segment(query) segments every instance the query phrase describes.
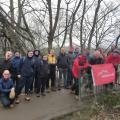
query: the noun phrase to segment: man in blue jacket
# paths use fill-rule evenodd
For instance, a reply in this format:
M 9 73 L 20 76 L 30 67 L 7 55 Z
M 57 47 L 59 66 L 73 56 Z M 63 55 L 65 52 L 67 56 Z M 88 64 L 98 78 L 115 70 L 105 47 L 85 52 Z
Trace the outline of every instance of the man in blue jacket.
M 34 74 L 34 62 L 33 55 L 33 51 L 28 51 L 27 55 L 28 56 L 22 59 L 21 60 L 19 67 L 19 73 L 18 77 L 20 78 L 18 86 L 18 89 L 16 89 L 16 96 L 18 100 L 18 97 L 22 90 L 25 85 L 25 93 L 26 97 L 25 95 L 25 100 L 30 101 L 30 96 L 29 98 L 30 91 L 30 87 L 32 83 Z M 17 103 L 19 103 L 18 101 Z
M 17 88 L 18 84 L 18 71 L 21 59 L 20 54 L 20 52 L 16 51 L 13 58 L 11 59 L 12 69 L 12 79 L 15 81 L 13 81 Z
M 10 96 L 10 93 L 13 88 L 14 90 L 14 85 L 12 79 L 10 79 L 10 72 L 8 70 L 4 70 L 3 75 L 3 76 L 0 80 L 0 98 L 1 102 L 4 107 L 13 107 L 14 98 L 11 99 L 9 96 Z

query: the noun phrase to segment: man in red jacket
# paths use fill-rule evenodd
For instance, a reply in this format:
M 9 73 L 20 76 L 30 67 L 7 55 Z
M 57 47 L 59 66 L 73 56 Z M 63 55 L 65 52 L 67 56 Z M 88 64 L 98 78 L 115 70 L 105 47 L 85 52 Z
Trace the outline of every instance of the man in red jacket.
M 75 90 L 76 99 L 78 99 L 79 91 L 79 80 L 78 82 L 79 76 L 83 76 L 84 77 L 85 72 L 86 74 L 86 69 L 87 69 L 89 65 L 87 61 L 85 56 L 81 55 L 79 55 L 74 61 L 72 69 L 73 74 L 75 78 L 75 83 L 72 89 L 72 90 L 76 89 Z
M 119 64 L 120 64 L 120 54 L 119 50 L 114 50 L 113 52 L 109 54 L 109 55 L 106 59 L 106 63 L 111 63 L 115 66 Z
M 106 59 L 106 63 L 112 63 L 114 66 L 116 73 L 116 78 L 117 76 L 117 67 L 119 63 L 120 65 L 120 54 L 119 50 L 116 49 L 108 55 Z M 113 88 L 113 83 L 112 84 L 111 82 L 110 87 Z M 106 87 L 108 86 L 107 84 Z

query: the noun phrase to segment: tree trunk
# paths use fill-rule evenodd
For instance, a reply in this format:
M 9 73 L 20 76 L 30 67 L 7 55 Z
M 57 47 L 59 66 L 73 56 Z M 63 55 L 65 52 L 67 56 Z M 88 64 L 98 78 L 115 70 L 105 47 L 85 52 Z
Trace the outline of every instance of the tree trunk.
M 13 26 L 14 24 L 14 4 L 13 0 L 10 0 L 10 10 L 11 22 Z
M 48 51 L 49 53 L 52 48 L 52 41 L 53 43 L 52 39 L 53 41 L 53 36 L 49 36 L 48 41 Z
M 98 2 L 95 12 L 93 23 L 92 28 L 90 32 L 90 36 L 88 42 L 88 50 L 92 49 L 91 48 L 91 44 L 94 31 L 96 23 L 96 21 L 98 14 L 100 6 L 100 4 L 102 0 L 98 0 Z
M 66 15 L 66 23 L 65 30 L 64 37 L 61 47 L 61 49 L 64 45 L 66 40 L 68 29 L 68 7 L 69 3 L 65 3 L 67 4 Z
M 115 42 L 116 49 L 118 47 L 118 43 L 120 36 L 119 34 L 116 39 L 116 44 Z
M 48 41 L 48 52 L 51 48 L 52 50 L 52 45 L 54 37 L 54 36 L 56 29 L 59 17 L 60 9 L 61 0 L 58 0 L 57 6 L 57 10 L 55 18 L 54 26 L 53 27 L 53 22 L 52 11 L 51 0 L 45 0 L 47 1 L 49 16 L 49 25 L 50 23 L 49 28 Z
M 83 47 L 84 49 L 83 42 L 84 44 L 83 39 L 83 22 L 85 14 L 86 6 L 86 0 L 84 0 L 84 6 L 82 16 L 80 28 L 80 43 L 81 49 L 81 53 L 83 53 Z
M 70 34 L 69 39 L 70 39 L 69 44 L 70 47 L 72 47 L 72 36 L 73 28 L 75 20 L 75 17 L 78 10 L 82 2 L 82 0 L 80 0 L 74 12 L 73 13 L 71 26 L 70 30 Z

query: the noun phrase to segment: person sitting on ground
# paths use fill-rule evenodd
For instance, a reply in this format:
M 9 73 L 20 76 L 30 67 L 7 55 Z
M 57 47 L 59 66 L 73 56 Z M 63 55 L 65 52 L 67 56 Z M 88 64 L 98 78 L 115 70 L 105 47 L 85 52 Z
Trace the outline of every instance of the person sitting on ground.
M 9 70 L 4 70 L 2 78 L 0 80 L 0 98 L 1 102 L 4 107 L 14 107 L 13 102 L 14 104 L 14 99 L 15 95 L 14 88 L 13 80 L 11 79 L 10 78 L 10 74 Z

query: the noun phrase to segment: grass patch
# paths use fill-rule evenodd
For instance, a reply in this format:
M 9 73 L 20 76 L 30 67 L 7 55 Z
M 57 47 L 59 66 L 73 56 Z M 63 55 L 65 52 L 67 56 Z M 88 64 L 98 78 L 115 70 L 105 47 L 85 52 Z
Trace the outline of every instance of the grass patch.
M 105 94 L 98 95 L 96 100 L 91 100 L 88 102 L 84 102 L 83 100 L 82 106 L 81 104 L 80 110 L 72 113 L 70 113 L 66 115 L 58 117 L 54 119 L 51 120 L 120 120 L 120 92 L 116 91 L 115 93 L 110 92 Z

